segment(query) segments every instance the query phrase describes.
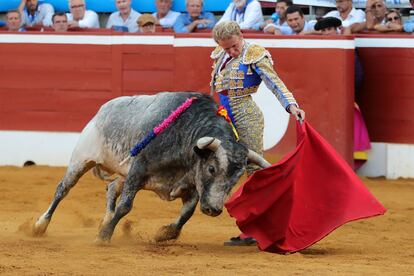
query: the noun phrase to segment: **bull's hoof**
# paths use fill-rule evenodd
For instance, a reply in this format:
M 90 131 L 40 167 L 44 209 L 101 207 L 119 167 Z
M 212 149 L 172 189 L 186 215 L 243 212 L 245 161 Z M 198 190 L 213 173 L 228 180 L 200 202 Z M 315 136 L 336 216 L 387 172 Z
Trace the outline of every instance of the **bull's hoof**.
M 104 217 L 101 221 L 98 227 L 98 231 L 100 232 L 103 228 L 104 226 L 109 224 L 109 223 L 112 219 L 114 215 L 115 214 L 111 212 L 107 212 Z
M 32 235 L 35 237 L 39 237 L 43 236 L 46 231 L 47 228 L 50 221 L 50 219 L 46 219 L 42 217 L 40 217 L 33 226 L 32 229 Z
M 109 244 L 111 239 L 111 234 L 107 233 L 109 232 L 104 230 L 106 229 L 101 229 L 98 234 L 94 241 L 95 244 L 98 245 L 102 245 Z
M 179 237 L 181 230 L 182 229 L 178 229 L 174 224 L 169 224 L 171 225 L 167 225 L 163 226 L 160 228 L 155 236 L 155 241 L 158 242 L 163 242 L 165 241 L 177 239 Z
M 104 246 L 109 244 L 110 243 L 110 239 L 106 239 L 99 236 L 97 236 L 94 241 L 94 244 L 98 246 Z
M 96 236 L 95 243 L 98 244 L 106 244 L 110 242 L 113 232 L 109 226 L 107 225 L 103 225 L 99 232 L 97 238 Z

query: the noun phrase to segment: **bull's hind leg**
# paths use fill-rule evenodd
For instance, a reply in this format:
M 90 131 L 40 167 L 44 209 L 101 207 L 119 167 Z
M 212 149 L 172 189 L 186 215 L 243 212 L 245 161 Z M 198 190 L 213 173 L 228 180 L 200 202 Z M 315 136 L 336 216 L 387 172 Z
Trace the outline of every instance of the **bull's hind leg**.
M 113 217 L 115 212 L 116 202 L 117 199 L 120 195 L 123 188 L 125 179 L 122 177 L 118 177 L 110 183 L 108 184 L 107 189 L 106 200 L 107 198 L 106 212 L 101 224 L 101 226 L 109 223 L 109 222 Z
M 95 165 L 95 162 L 91 161 L 75 165 L 71 164 L 68 168 L 62 180 L 58 185 L 53 199 L 49 207 L 45 213 L 40 217 L 38 219 L 34 225 L 33 224 L 32 232 L 34 236 L 42 236 L 45 232 L 50 222 L 52 216 L 55 210 L 62 199 L 67 195 L 71 188 L 75 186 L 75 185 L 83 174 L 84 174 Z
M 195 189 L 189 190 L 186 194 L 182 196 L 183 207 L 182 207 L 180 215 L 174 223 L 167 225 L 161 227 L 155 237 L 156 242 L 161 242 L 178 238 L 180 234 L 182 228 L 186 222 L 190 219 L 194 212 L 198 202 L 199 198 L 197 193 Z

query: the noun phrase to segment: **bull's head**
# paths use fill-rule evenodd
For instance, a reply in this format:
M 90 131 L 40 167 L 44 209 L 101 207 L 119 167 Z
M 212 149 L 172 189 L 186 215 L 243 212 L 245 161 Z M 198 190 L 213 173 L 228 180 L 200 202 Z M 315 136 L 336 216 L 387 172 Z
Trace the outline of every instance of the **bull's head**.
M 222 211 L 225 200 L 232 188 L 237 182 L 244 172 L 248 161 L 256 164 L 264 168 L 271 165 L 264 158 L 240 144 L 232 142 L 223 142 L 218 139 L 210 137 L 202 137 L 197 142 L 197 146 L 193 149 L 200 158 L 196 171 L 195 182 L 200 201 L 200 207 L 202 212 L 211 216 L 218 216 Z

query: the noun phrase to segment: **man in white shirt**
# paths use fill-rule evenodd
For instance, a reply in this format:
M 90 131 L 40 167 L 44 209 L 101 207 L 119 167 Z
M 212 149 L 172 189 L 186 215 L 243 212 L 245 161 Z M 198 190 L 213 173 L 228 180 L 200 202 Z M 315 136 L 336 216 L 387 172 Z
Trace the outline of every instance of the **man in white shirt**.
M 137 32 L 138 28 L 137 21 L 141 14 L 131 8 L 131 0 L 116 0 L 115 3 L 118 10 L 110 15 L 106 25 L 107 29 L 113 28 L 117 30 L 124 30 L 130 32 Z
M 366 31 L 375 30 L 380 25 L 385 25 L 385 15 L 387 11 L 385 0 L 367 0 L 366 5 L 365 14 L 366 12 L 366 17 L 364 22 L 356 23 L 352 24 L 349 29 L 350 29 L 350 33 L 357 33 L 361 31 Z
M 172 4 L 172 0 L 156 0 L 155 2 L 156 6 L 157 12 L 156 12 L 152 14 L 156 19 L 157 20 L 156 25 L 160 25 L 164 28 L 172 28 L 177 18 L 180 14 L 179 12 L 172 11 L 171 8 Z
M 342 27 L 346 28 L 355 23 L 360 23 L 365 21 L 365 15 L 364 11 L 355 9 L 353 6 L 352 0 L 336 0 L 336 6 L 337 10 L 336 11 L 332 11 L 326 14 L 324 17 L 334 17 L 340 19 L 342 22 Z
M 300 7 L 295 5 L 291 5 L 293 6 L 288 7 L 285 13 L 286 15 L 286 19 L 288 26 L 277 26 L 273 34 L 280 35 L 297 35 L 314 34 L 318 33 L 314 29 L 314 24 L 309 23 L 305 20 L 303 12 Z
M 33 26 L 38 25 L 47 27 L 52 25 L 52 17 L 54 13 L 54 9 L 52 5 L 45 3 L 39 4 L 37 0 L 21 0 L 18 10 L 21 12 L 22 16 L 23 25 L 28 26 Z
M 369 30 L 375 30 L 375 26 L 378 24 L 382 25 L 385 24 L 385 15 L 387 11 L 385 0 L 368 0 L 366 3 L 366 28 Z
M 93 11 L 89 10 L 86 10 L 85 0 L 69 0 L 69 3 L 70 13 L 67 14 L 68 20 L 68 24 L 69 28 L 77 28 L 75 27 L 84 28 L 98 28 L 100 27 L 99 23 L 99 19 L 97 13 Z
M 254 27 L 263 23 L 264 22 L 263 15 L 260 3 L 256 0 L 233 0 L 229 5 L 222 17 L 217 24 L 226 21 L 234 21 L 238 23 L 241 29 L 254 29 Z

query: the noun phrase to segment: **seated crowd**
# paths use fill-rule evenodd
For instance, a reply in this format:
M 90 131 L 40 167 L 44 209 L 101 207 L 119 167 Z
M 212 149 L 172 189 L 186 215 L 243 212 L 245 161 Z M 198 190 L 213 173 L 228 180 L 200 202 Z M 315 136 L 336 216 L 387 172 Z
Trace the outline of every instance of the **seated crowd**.
M 173 0 L 154 0 L 157 12 L 150 14 L 140 14 L 131 7 L 131 0 L 115 0 L 117 11 L 110 14 L 105 28 L 117 31 L 131 32 L 152 33 L 159 29 L 170 29 L 177 33 L 187 33 L 199 30 L 212 29 L 217 22 L 230 21 L 236 21 L 243 30 L 254 30 L 268 34 L 283 35 L 310 34 L 351 34 L 366 31 L 389 32 L 414 32 L 414 17 L 404 22 L 400 13 L 397 9 L 387 9 L 385 0 L 367 0 L 365 10 L 355 9 L 352 0 L 336 0 L 336 10 L 330 11 L 318 20 L 306 21 L 304 14 L 300 7 L 292 4 L 292 0 L 277 0 L 275 6 L 275 12 L 268 20 L 264 20 L 261 5 L 257 0 L 232 0 L 220 19 L 216 22 L 215 14 L 203 10 L 203 0 L 186 0 L 186 12 L 181 13 L 171 10 Z M 68 0 L 69 8 L 69 13 L 55 13 L 54 7 L 47 3 L 40 3 L 36 0 L 22 0 L 17 9 L 8 11 L 6 15 L 5 30 L 22 32 L 27 30 L 42 29 L 52 29 L 58 32 L 64 32 L 69 30 L 88 29 L 95 29 L 100 28 L 99 16 L 96 12 L 87 9 L 85 0 Z M 409 1 L 414 9 L 414 0 Z

